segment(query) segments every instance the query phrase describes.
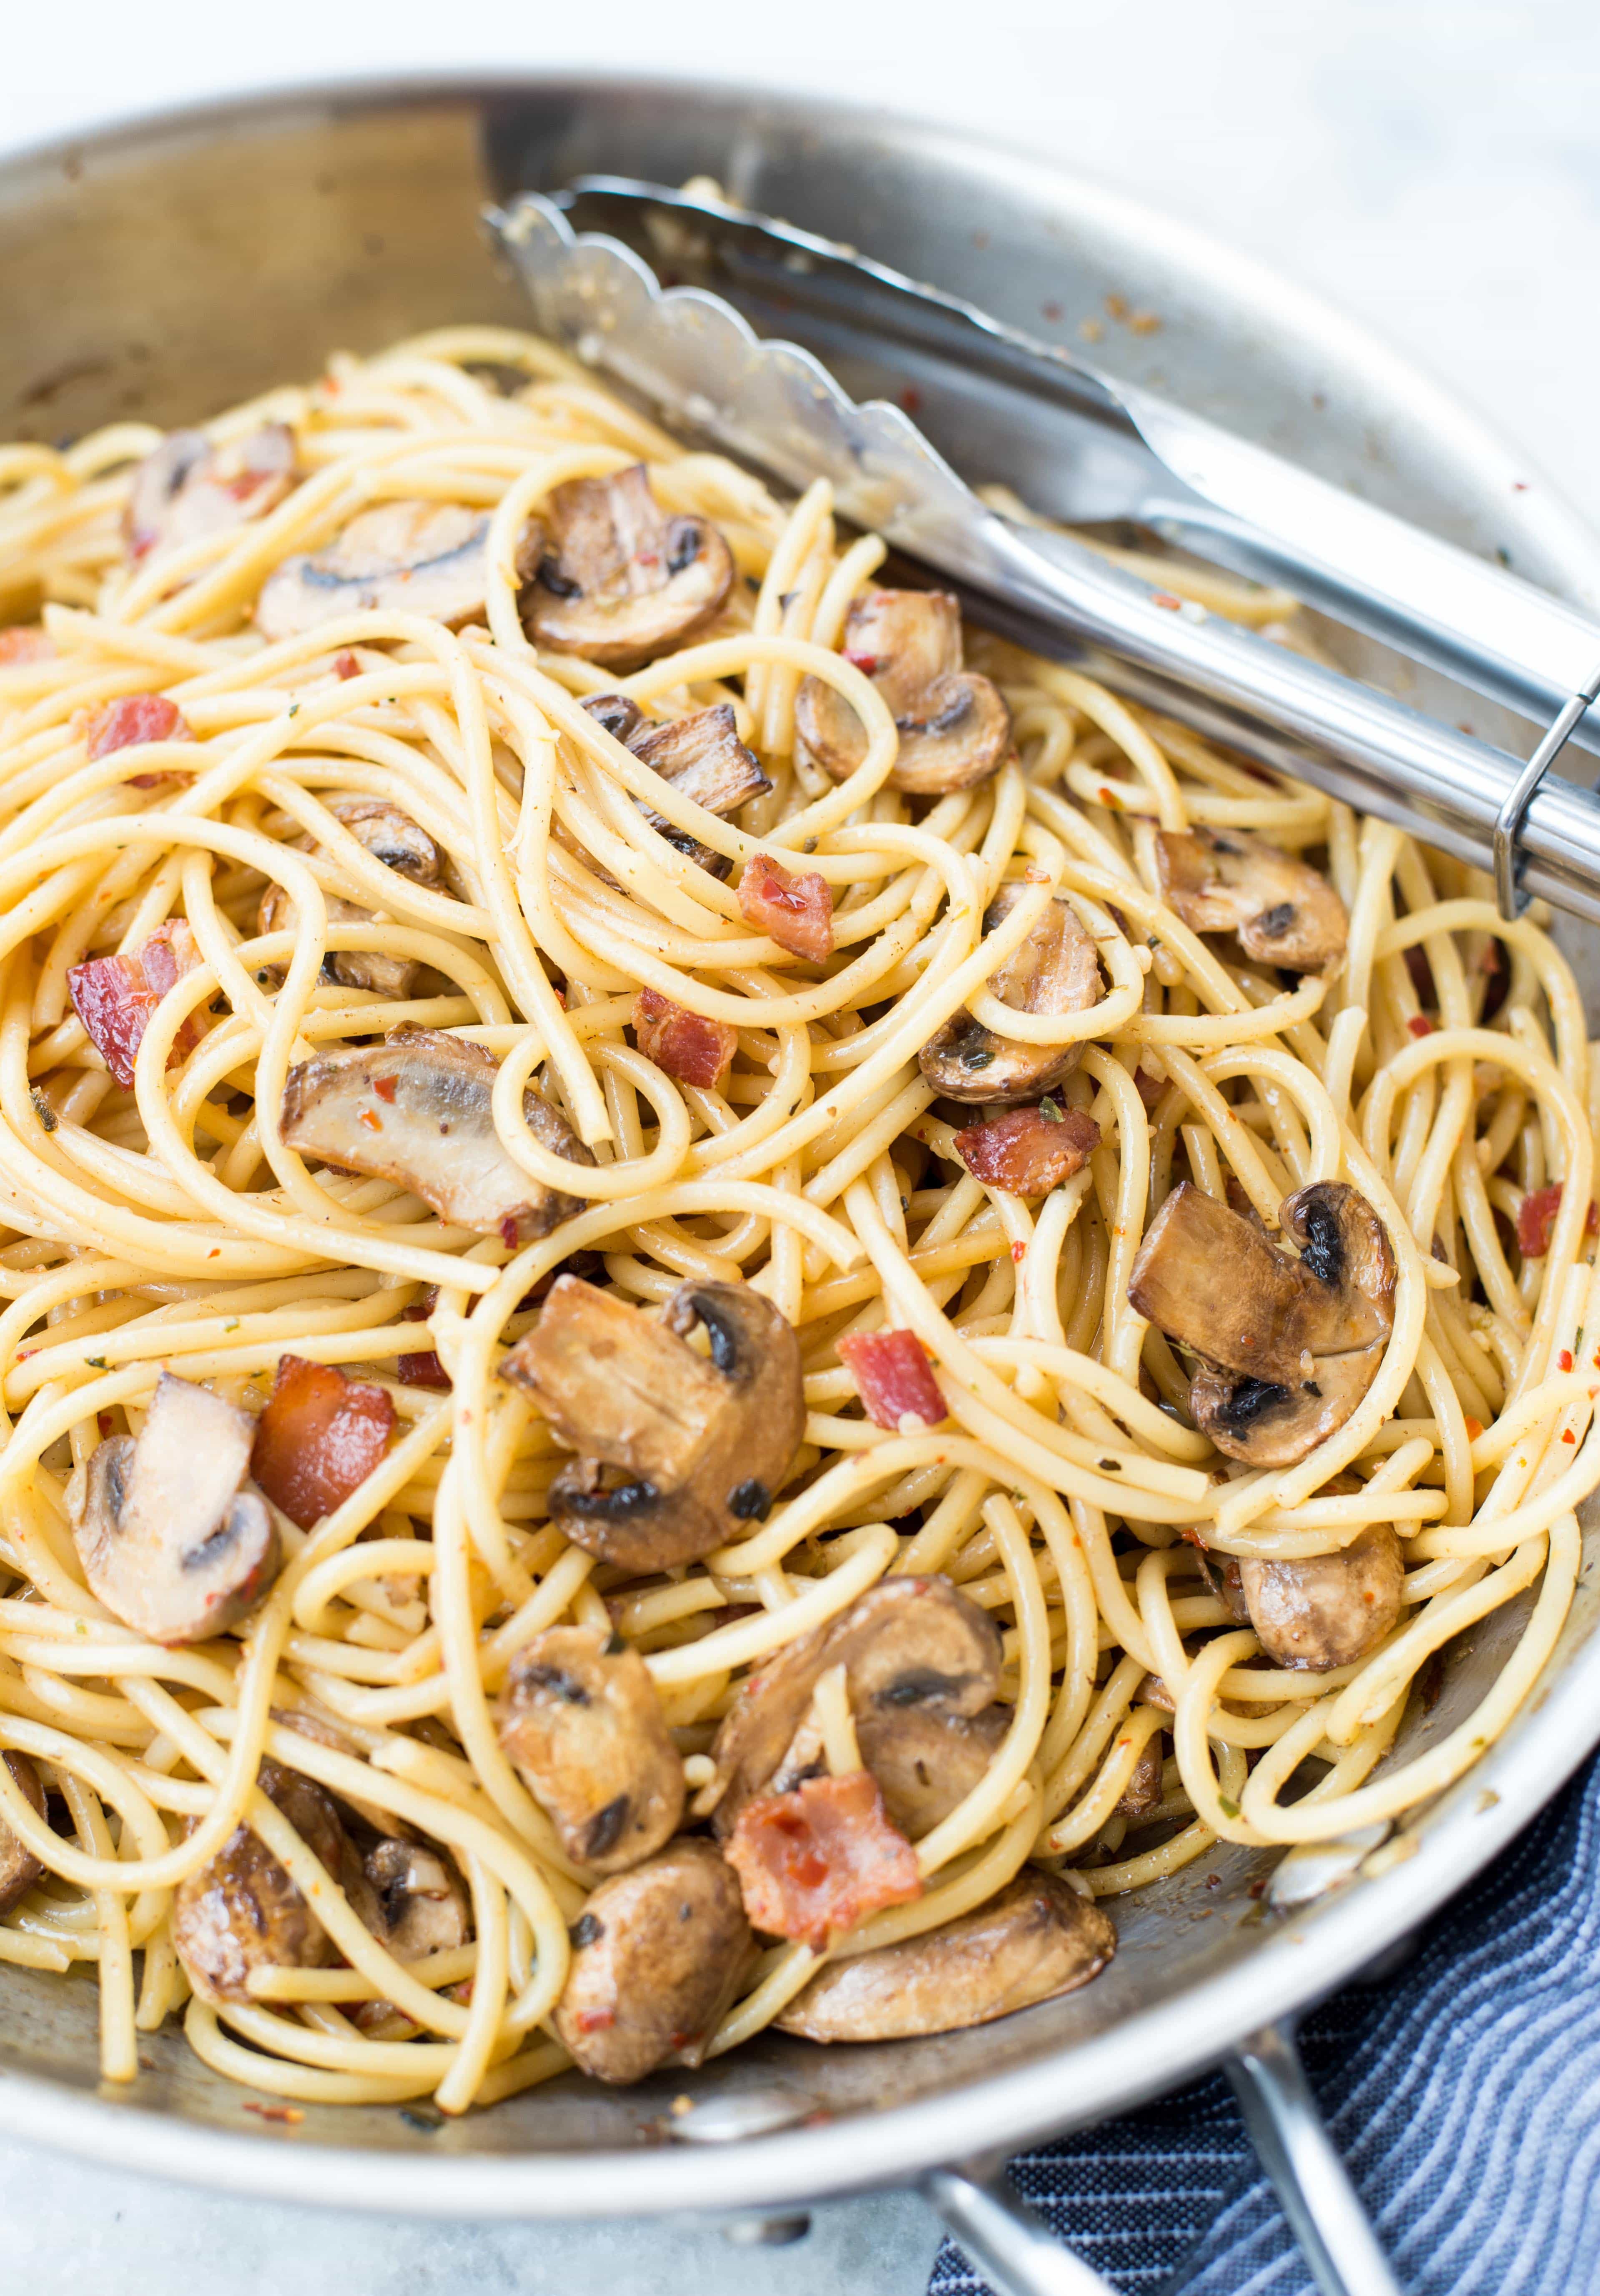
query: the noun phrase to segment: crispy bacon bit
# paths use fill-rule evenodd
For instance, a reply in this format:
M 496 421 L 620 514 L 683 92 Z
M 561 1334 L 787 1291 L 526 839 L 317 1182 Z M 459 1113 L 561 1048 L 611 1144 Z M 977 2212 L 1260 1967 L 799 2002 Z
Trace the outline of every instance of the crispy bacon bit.
M 1135 1071 L 1134 1081 L 1143 1104 L 1147 1113 L 1153 1112 L 1166 1089 L 1166 1085 L 1139 1066 Z
M 436 1350 L 431 1350 L 404 1354 L 398 1358 L 397 1375 L 401 1383 L 448 1392 L 454 1384 Z M 437 1301 L 437 1287 L 428 1287 L 428 1298 L 412 1304 L 402 1310 L 402 1320 L 412 1322 L 427 1322 Z
M 856 1382 L 857 1390 L 869 1418 L 879 1428 L 890 1432 L 901 1431 L 907 1418 L 919 1428 L 939 1426 L 948 1415 L 948 1406 L 935 1382 L 923 1345 L 910 1331 L 896 1330 L 846 1335 L 838 1341 L 837 1352 Z
M 1099 1126 L 1081 1111 L 1069 1107 L 1051 1117 L 1054 1103 L 1012 1110 L 991 1123 L 973 1125 L 955 1135 L 956 1150 L 971 1174 L 983 1184 L 1024 1196 L 1041 1196 L 1079 1171 L 1101 1139 Z
M 639 1051 L 666 1074 L 680 1081 L 701 1088 L 720 1088 L 737 1049 L 737 1034 L 732 1027 L 690 1013 L 648 987 L 636 996 L 632 1017 Z
M 374 1078 L 373 1090 L 376 1095 L 387 1103 L 393 1103 L 396 1095 L 398 1078 L 392 1077 Z
M 66 982 L 75 1012 L 116 1080 L 125 1090 L 133 1088 L 136 1054 L 155 1006 L 175 983 L 203 960 L 190 927 L 183 920 L 168 920 L 135 955 L 121 954 L 86 961 L 69 969 Z M 195 1016 L 190 1014 L 177 1032 L 167 1062 L 168 1069 L 180 1063 L 200 1041 L 201 1031 Z
M 352 1381 L 341 1369 L 286 1354 L 280 1358 L 273 1392 L 257 1425 L 250 1470 L 266 1496 L 303 1529 L 336 1509 L 366 1479 L 384 1456 L 395 1415 L 393 1404 L 385 1389 Z
M 798 1939 L 821 1949 L 831 1933 L 846 1931 L 881 1908 L 915 1899 L 923 1888 L 913 1846 L 889 1820 L 876 1780 L 866 1770 L 804 1781 L 794 1792 L 753 1798 L 743 1808 L 724 1853 L 739 1875 L 745 1909 L 753 1926 L 769 1934 Z
M 1425 1015 L 1419 1013 L 1409 1017 L 1407 1022 L 1407 1030 L 1415 1038 L 1421 1039 L 1433 1032 L 1433 1024 Z
M 13 626 L 0 630 L 0 668 L 34 663 L 53 658 L 56 652 L 54 643 L 45 631 L 36 626 Z
M 792 875 L 768 854 L 756 853 L 743 872 L 737 891 L 743 919 L 793 955 L 818 963 L 833 953 L 833 898 L 825 879 L 814 871 Z
M 97 760 L 123 749 L 163 742 L 191 742 L 196 737 L 182 714 L 168 696 L 146 693 L 123 696 L 103 706 L 89 718 L 84 730 L 89 760 Z M 132 775 L 133 787 L 148 788 L 170 776 L 163 772 Z
M 1523 1258 L 1538 1258 L 1547 1255 L 1563 1198 L 1563 1183 L 1557 1182 L 1527 1193 L 1519 1208 L 1516 1228 L 1518 1244 Z M 1596 1234 L 1600 1216 L 1594 1200 L 1590 1201 L 1584 1231 L 1585 1236 Z

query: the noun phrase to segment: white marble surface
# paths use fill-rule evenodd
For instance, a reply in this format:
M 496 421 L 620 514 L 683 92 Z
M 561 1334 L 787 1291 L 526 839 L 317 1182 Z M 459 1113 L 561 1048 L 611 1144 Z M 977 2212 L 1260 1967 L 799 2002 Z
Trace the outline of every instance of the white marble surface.
M 821 88 L 997 133 L 1169 208 L 1260 255 L 1383 332 L 1488 414 L 1599 524 L 1600 430 L 1591 413 L 1600 353 L 1599 7 L 1594 0 L 815 0 L 788 12 L 741 0 L 608 0 L 603 11 L 490 0 L 452 12 L 430 0 L 275 0 L 265 10 L 182 0 L 78 0 L 76 8 L 10 8 L 0 52 L 0 147 L 13 146 L 126 111 L 227 89 L 416 66 L 604 65 Z M 921 2202 L 906 2195 L 820 2211 L 808 2239 L 788 2249 L 732 2248 L 713 2230 L 430 2226 L 291 2210 L 196 2194 L 70 2163 L 20 2146 L 0 2148 L 0 2219 L 7 2226 L 9 2282 L 38 2296 L 94 2286 L 112 2296 L 281 2296 L 284 2288 L 349 2296 L 911 2296 L 924 2284 L 937 2227 Z

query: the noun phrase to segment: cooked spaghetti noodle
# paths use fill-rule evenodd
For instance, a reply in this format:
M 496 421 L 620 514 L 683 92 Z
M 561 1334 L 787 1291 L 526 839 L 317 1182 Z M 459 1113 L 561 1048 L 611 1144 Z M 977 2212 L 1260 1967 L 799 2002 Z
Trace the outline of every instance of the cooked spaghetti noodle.
M 893 1575 L 944 1574 L 1001 1629 L 1000 1729 L 981 1781 L 914 1844 L 918 1892 L 821 1942 L 770 1943 L 708 2045 L 728 2050 L 782 2013 L 820 1963 L 926 1933 L 990 1900 L 1032 1859 L 1113 1900 L 1227 1843 L 1285 1847 L 1399 1818 L 1458 1775 L 1525 1699 L 1567 1612 L 1579 1554 L 1575 1510 L 1600 1478 L 1600 1318 L 1588 1232 L 1600 1081 L 1572 975 L 1538 921 L 1502 922 L 1482 878 L 1310 791 L 1278 782 L 1064 669 L 967 632 L 971 660 L 1002 689 L 1015 745 L 987 779 L 923 800 L 890 786 L 902 735 L 866 663 L 839 649 L 883 546 L 836 534 L 825 484 L 787 504 L 725 459 L 686 451 L 537 340 L 469 327 L 425 337 L 219 417 L 215 447 L 287 425 L 296 480 L 258 515 L 204 521 L 142 557 L 124 539 L 130 488 L 160 435 L 123 423 L 67 447 L 0 450 L 0 1013 L 1 1748 L 29 1759 L 50 1800 L 41 1809 L 0 1760 L 0 1818 L 43 1873 L 0 1923 L 0 1958 L 53 1972 L 98 1964 L 104 2076 L 134 2079 L 138 2036 L 182 2013 L 194 2050 L 222 2074 L 289 2100 L 489 2103 L 567 2065 L 553 2026 L 594 1874 L 571 1857 L 499 1740 L 495 1709 L 520 1650 L 561 1624 L 614 1630 L 644 1658 L 693 1794 L 708 1788 L 718 1726 L 751 1673 Z M 548 1496 L 569 1453 L 502 1359 L 538 1321 L 540 1285 L 573 1258 L 612 1299 L 652 1312 L 685 1282 L 753 1285 L 799 1334 L 805 1431 L 769 1511 L 696 1560 L 631 1574 L 563 1536 Z M 393 1431 L 371 1471 L 305 1529 L 275 1511 L 283 1564 L 261 1601 L 228 1631 L 170 1644 L 123 1621 L 90 1591 L 73 1527 L 102 1442 L 141 1436 L 163 1370 L 257 1414 L 289 1358 L 343 1370 L 392 1406 Z M 1394 1259 L 1391 1329 L 1359 1403 L 1300 1460 L 1265 1467 L 1222 1456 L 1194 1423 L 1179 1356 L 1128 1296 L 1140 1238 L 1180 1178 L 1271 1231 L 1293 1191 L 1347 1182 L 1383 1223 Z M 494 1131 L 529 1191 L 570 1184 L 579 1207 L 544 1234 L 454 1226 L 398 1182 L 295 1152 L 282 1113 L 290 1071 L 413 1023 L 492 1055 Z M 721 533 L 736 576 L 715 621 L 625 676 L 528 635 L 521 543 L 556 488 L 643 464 L 661 511 Z M 461 627 L 384 602 L 267 638 L 253 616 L 274 570 L 391 503 L 488 513 L 482 609 Z M 1349 911 L 1343 962 L 1294 980 L 1184 922 L 1162 891 L 1152 840 L 1200 826 L 1314 857 Z M 961 1011 L 1012 1042 L 1082 1054 L 1045 1110 L 1095 1144 L 1041 1201 L 974 1177 L 918 1053 Z M 403 1837 L 443 1848 L 471 1898 L 463 1941 L 402 1959 L 258 1779 L 265 1759 Z M 1374 1650 L 1331 1669 L 1270 1662 L 1217 1573 L 1341 1552 L 1392 1525 L 1404 1566 L 1397 1614 Z M 258 1967 L 235 1999 L 192 1995 L 174 1931 L 175 1897 L 248 1823 L 332 1941 L 319 1965 Z M 609 691 L 664 722 L 724 703 L 771 785 L 725 818 L 653 775 L 580 703 Z M 1413 1759 L 1385 1762 L 1412 1693 L 1453 1636 L 1529 1592 L 1513 1654 L 1473 1714 Z M 119 1081 L 72 1001 L 74 968 L 140 953 L 178 920 L 193 939 Z M 1024 1014 L 984 988 L 1061 894 L 1099 961 L 1096 1001 L 1070 1013 Z M 828 889 L 833 954 L 807 962 L 751 925 L 737 890 L 758 854 Z M 933 1369 L 944 1421 L 865 1414 L 848 1341 L 889 1329 L 913 1334 Z M 715 1083 L 676 1078 L 635 1044 L 640 990 L 735 1037 Z M 398 810 L 445 857 L 437 884 L 383 868 L 332 807 L 356 798 Z M 795 741 L 797 695 L 810 677 L 854 711 L 864 742 L 836 784 Z M 862 1759 L 837 1668 L 814 1702 L 822 1768 L 849 1774 Z M 1291 604 L 1170 566 L 1173 591 L 1258 623 Z M 531 1085 L 594 1157 L 580 1171 L 523 1121 Z M 165 696 L 136 747 L 96 740 L 108 709 Z M 354 986 L 332 961 L 353 950 L 391 960 L 398 990 Z M 1161 1732 L 1172 1748 L 1141 1808 L 1118 1811 Z

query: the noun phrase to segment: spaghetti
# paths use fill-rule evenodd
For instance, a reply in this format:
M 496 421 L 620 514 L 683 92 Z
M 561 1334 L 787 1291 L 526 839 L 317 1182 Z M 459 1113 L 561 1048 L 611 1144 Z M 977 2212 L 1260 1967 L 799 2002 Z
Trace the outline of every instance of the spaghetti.
M 557 1631 L 636 1661 L 696 1823 L 726 1787 L 727 1723 L 814 1638 L 803 1796 L 873 1768 L 843 1636 L 897 1579 L 952 1587 L 995 1643 L 982 1760 L 952 1803 L 893 1833 L 895 1884 L 814 1933 L 772 1929 L 700 2046 L 718 2054 L 790 2010 L 819 1971 L 948 1931 L 1043 1869 L 1096 1901 L 1151 1886 L 1222 1842 L 1279 1848 L 1397 1820 L 1460 1774 L 1523 1701 L 1563 1623 L 1579 1559 L 1575 1509 L 1600 1479 L 1591 1196 L 1600 1079 L 1573 978 L 1535 913 L 1506 924 L 1481 876 L 981 633 L 942 630 L 943 717 L 895 687 L 875 539 L 837 535 L 825 483 L 787 504 L 725 459 L 686 451 L 542 341 L 461 327 L 238 407 L 185 445 L 123 423 L 64 448 L 0 449 L 0 1811 L 24 1882 L 0 1925 L 0 1959 L 58 1972 L 98 1965 L 104 2076 L 134 2079 L 138 2037 L 181 2013 L 193 2049 L 224 2075 L 290 2100 L 491 2103 L 583 2058 L 560 2019 L 604 1855 L 578 1856 L 504 1720 L 521 1653 Z M 676 1296 L 758 1295 L 797 1339 L 801 1421 L 772 1488 L 682 1557 L 622 1563 L 569 1536 L 573 1439 L 539 1374 L 500 1376 L 535 1347 L 555 1277 L 665 1333 Z M 1243 1226 L 1298 1300 L 1320 1262 L 1284 1252 L 1287 1201 L 1365 1204 L 1392 1259 L 1359 1395 L 1307 1448 L 1261 1463 L 1197 1407 L 1207 1345 L 1140 1312 L 1144 1240 L 1180 1185 Z M 298 1503 L 254 1454 L 272 1566 L 224 1631 L 170 1631 L 93 1593 L 84 1524 L 149 1474 L 164 1374 L 267 1425 L 288 1380 L 316 1403 L 287 1427 Z M 423 1195 L 352 1129 L 345 1162 L 291 1113 L 306 1078 L 396 1082 L 373 1050 L 446 1040 L 470 1121 Z M 1328 962 L 1275 966 L 1235 916 L 1185 907 L 1171 855 L 1269 849 L 1292 871 L 1310 857 L 1349 920 Z M 1274 1652 L 1267 1591 L 1317 1562 L 1347 1572 L 1381 1534 L 1395 1561 L 1381 1631 L 1352 1657 Z M 203 1876 L 225 1897 L 245 1853 L 323 1944 L 208 1986 L 178 1919 Z M 1511 1657 L 1476 1712 L 1420 1755 L 1385 1764 L 1410 1698 L 1452 1637 L 1522 1594 L 1532 1598 Z M 573 522 L 583 484 L 628 490 L 644 544 L 586 626 Z M 403 1939 L 317 1827 L 331 1808 L 374 1838 L 447 1920 Z M 956 1102 L 921 1054 L 938 1037 L 1019 1060 L 1033 1085 Z M 722 808 L 659 743 L 712 711 L 724 767 L 760 783 Z M 1257 623 L 1292 603 L 1162 564 L 1173 590 Z M 978 688 L 1004 698 L 993 758 L 951 766 Z M 1083 993 L 1030 1002 L 1028 970 L 1054 931 Z M 337 1419 L 360 1470 L 319 1485 L 313 1429 Z M 511 1189 L 492 1218 L 466 1209 L 479 1155 Z M 697 584 L 679 636 L 661 603 Z

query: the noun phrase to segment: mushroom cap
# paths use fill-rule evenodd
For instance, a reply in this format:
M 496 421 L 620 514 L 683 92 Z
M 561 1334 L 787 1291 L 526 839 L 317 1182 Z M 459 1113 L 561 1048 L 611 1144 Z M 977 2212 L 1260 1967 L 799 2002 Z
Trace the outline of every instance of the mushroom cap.
M 652 1678 L 642 1658 L 619 1635 L 575 1625 L 546 1629 L 516 1653 L 496 1710 L 500 1743 L 555 1825 L 563 1849 L 575 1861 L 603 1874 L 624 1871 L 655 1853 L 675 1833 L 684 1810 L 685 1785 L 681 1757 L 669 1730 Z
M 1244 832 L 1197 827 L 1186 833 L 1158 831 L 1154 842 L 1161 898 L 1195 931 L 1235 932 L 1246 953 L 1260 962 L 1301 972 L 1323 972 L 1342 959 L 1348 940 L 1349 919 L 1344 905 L 1325 876 L 1306 863 Z
M 1115 1954 L 1116 1931 L 1101 1907 L 1061 1880 L 1033 1868 L 1027 1868 L 989 1904 L 936 1930 L 874 1951 L 839 1958 L 827 1964 L 777 2017 L 779 2029 L 822 2043 L 898 2039 L 978 2026 L 1074 1989 L 1096 1976 Z
M 581 706 L 615 738 L 681 793 L 718 817 L 727 817 L 754 797 L 767 793 L 773 787 L 754 754 L 738 737 L 735 713 L 730 704 L 719 704 L 666 721 L 651 720 L 628 695 L 603 692 L 587 697 Z M 636 798 L 646 819 L 669 843 L 721 880 L 731 874 L 731 861 Z
M 553 2016 L 557 2035 L 582 2071 L 609 2083 L 631 2084 L 664 2064 L 699 2065 L 723 2015 L 743 1988 L 756 1956 L 736 1875 L 712 1843 L 694 1837 L 679 1837 L 648 1862 L 603 1882 L 589 1898 L 572 1932 L 575 1948 L 565 1988 Z
M 1011 1726 L 1013 1710 L 997 1703 L 971 1717 L 941 1711 L 938 1706 L 912 1705 L 870 1708 L 856 1723 L 861 1760 L 877 1781 L 890 1821 L 911 1841 L 917 1841 L 940 1823 L 981 1783 Z
M 123 526 L 129 550 L 137 560 L 157 548 L 172 548 L 263 517 L 291 491 L 297 478 L 295 436 L 286 424 L 273 422 L 242 438 L 217 446 L 201 431 L 183 430 L 171 433 L 136 467 Z
M 553 1286 L 537 1324 L 503 1360 L 500 1374 L 532 1392 L 559 1438 L 580 1454 L 550 1485 L 551 1516 L 573 1543 L 636 1574 L 698 1559 L 765 1515 L 789 1471 L 805 1422 L 799 1341 L 785 1319 L 767 1300 L 743 1284 L 689 1282 L 670 1296 L 660 1322 L 583 1280 L 566 1275 Z M 711 1343 L 709 1360 L 689 1347 L 684 1335 L 699 1322 Z
M 717 615 L 727 595 L 734 575 L 732 554 L 719 530 L 700 516 L 664 515 L 652 495 L 645 466 L 639 463 L 609 477 L 573 480 L 553 489 L 545 506 L 544 548 L 521 600 L 523 620 L 534 643 L 553 651 L 576 653 L 604 668 L 629 671 L 690 641 Z
M 1191 1383 L 1190 1406 L 1195 1423 L 1224 1454 L 1262 1467 L 1293 1464 L 1350 1419 L 1374 1378 L 1392 1328 L 1394 1260 L 1386 1231 L 1367 1201 L 1344 1182 L 1317 1182 L 1285 1199 L 1279 1209 L 1283 1231 L 1302 1248 L 1298 1259 L 1281 1250 L 1254 1225 L 1186 1181 L 1166 1199 L 1139 1248 L 1128 1284 L 1130 1304 L 1201 1362 Z
M 922 1074 L 943 1096 L 966 1103 L 1035 1100 L 1065 1079 L 1079 1064 L 1083 1045 L 1037 1046 L 1010 1041 L 984 1027 L 962 1007 L 923 1046 L 918 1056 Z M 989 990 L 1003 1004 L 1027 1013 L 1064 1014 L 1090 1009 L 1104 995 L 1096 947 L 1065 897 L 1056 895 L 1027 938 L 991 976 Z M 985 934 L 995 931 L 1027 889 L 1018 881 L 1002 886 L 982 921 Z
M 105 1439 L 90 1458 L 73 1529 L 91 1592 L 123 1623 L 166 1646 L 192 1643 L 222 1632 L 248 1614 L 277 1572 L 281 1553 L 276 1522 L 267 1502 L 249 1478 L 254 1418 L 209 1390 L 162 1371 L 137 1443 L 127 1436 Z
M 1241 1560 L 1240 1578 L 1251 1620 L 1267 1654 L 1283 1669 L 1321 1672 L 1358 1661 L 1376 1648 L 1395 1626 L 1400 1612 L 1404 1564 L 1399 1538 L 1391 1523 L 1372 1523 L 1347 1546 L 1327 1554 L 1290 1561 Z
M 512 1161 L 499 1144 L 491 1110 L 496 1060 L 481 1047 L 444 1032 L 403 1027 L 380 1046 L 339 1047 L 289 1070 L 281 1121 L 286 1144 L 337 1167 L 386 1179 L 411 1190 L 447 1222 L 513 1242 L 542 1237 L 581 1210 L 582 1196 L 546 1188 Z M 523 1096 L 523 1114 L 540 1144 L 578 1167 L 593 1167 L 594 1158 L 548 1101 L 529 1088 Z
M 971 1720 L 991 1707 L 1000 1674 L 1003 1643 L 993 1620 L 944 1578 L 900 1576 L 879 1581 L 839 1615 L 789 1646 L 743 1684 L 717 1735 L 716 1830 L 723 1838 L 731 1833 L 745 1803 L 757 1793 L 787 1788 L 790 1750 L 808 1715 L 817 1680 L 829 1669 L 842 1662 L 864 1760 L 873 1767 L 867 1749 L 874 1741 L 888 1752 L 890 1775 L 905 1789 L 907 1770 L 918 1759 L 915 1728 L 897 1734 L 889 1726 L 896 1719 Z
M 353 612 L 384 609 L 427 617 L 455 628 L 486 612 L 489 514 L 464 504 L 409 500 L 385 502 L 357 515 L 324 550 L 285 559 L 262 586 L 253 614 L 257 628 L 268 641 L 284 640 Z
M 329 800 L 328 809 L 371 855 L 406 880 L 428 890 L 438 890 L 443 876 L 443 857 L 436 841 L 403 811 L 380 798 L 356 795 Z M 423 969 L 415 960 L 359 950 L 330 950 L 324 958 L 323 980 L 397 999 L 410 996 Z M 296 912 L 283 886 L 269 882 L 258 907 L 257 927 L 260 934 L 293 928 Z M 324 895 L 329 924 L 373 922 L 377 913 L 338 896 Z M 273 966 L 270 973 L 281 982 L 287 967 Z M 310 845 L 311 852 L 321 853 L 321 846 Z
M 29 1851 L 4 1819 L 0 1816 L 0 1916 L 9 1913 L 45 1871 L 42 1862 Z M 46 1799 L 35 1766 L 25 1754 L 9 1750 L 3 1756 L 12 1779 L 42 1820 L 46 1816 Z
M 357 1851 L 353 1844 L 347 1851 L 342 1878 L 348 1897 L 365 1924 L 399 1962 L 408 1963 L 466 1944 L 472 1934 L 470 1905 L 465 1888 L 452 1862 L 433 1845 L 385 1834 Z
M 995 774 L 1011 748 L 1010 712 L 997 687 L 982 674 L 964 670 L 959 603 L 951 593 L 873 588 L 854 600 L 846 619 L 844 657 L 868 676 L 884 696 L 900 734 L 899 750 L 888 785 L 915 795 L 945 794 L 975 785 Z M 826 682 L 810 675 L 801 681 L 795 701 L 796 734 L 806 752 L 835 781 L 842 781 L 862 763 L 868 747 L 867 734 L 853 708 Z
M 255 1967 L 319 1968 L 332 1958 L 332 1943 L 289 1874 L 247 1824 L 241 1824 L 212 1859 L 178 1884 L 173 1904 L 173 1941 L 193 1991 L 212 2004 L 249 2001 L 249 1972 Z M 332 1800 L 314 1781 L 264 1759 L 256 1782 L 332 1877 L 340 1876 L 349 1847 Z

